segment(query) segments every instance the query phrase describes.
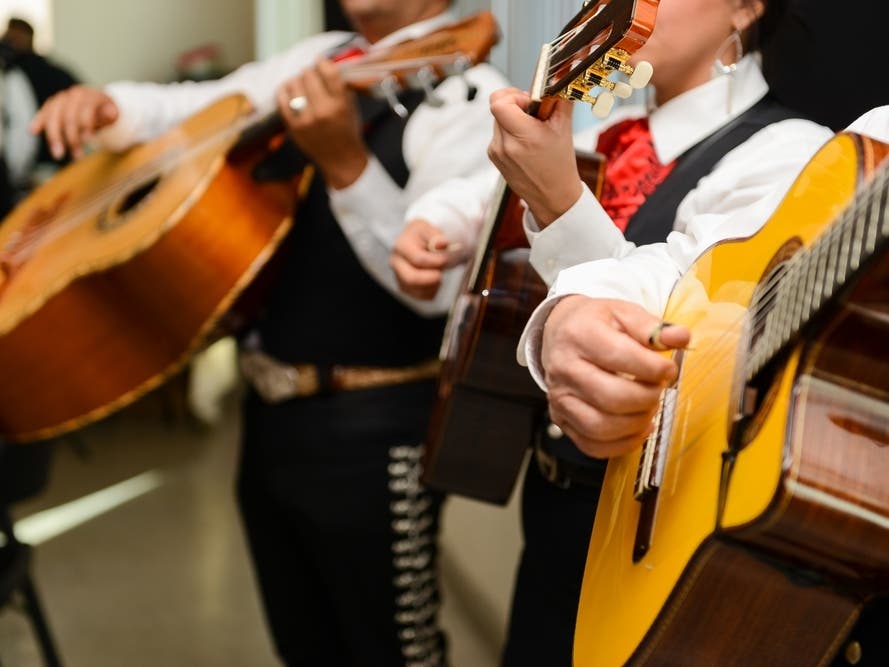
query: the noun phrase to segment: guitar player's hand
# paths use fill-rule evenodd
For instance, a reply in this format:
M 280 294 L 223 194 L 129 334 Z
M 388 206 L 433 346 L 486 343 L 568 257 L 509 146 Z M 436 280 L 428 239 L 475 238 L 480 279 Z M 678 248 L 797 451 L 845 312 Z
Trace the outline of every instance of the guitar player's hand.
M 311 67 L 283 84 L 278 91 L 278 108 L 285 121 L 290 135 L 302 151 L 321 171 L 328 186 L 337 189 L 346 188 L 359 178 L 368 164 L 369 154 L 362 137 L 361 121 L 354 100 L 354 93 L 349 90 L 336 65 L 328 60 L 320 60 L 315 67 Z M 306 103 L 302 109 L 294 112 L 290 106 L 290 101 L 297 98 L 305 98 Z
M 545 122 L 525 113 L 531 101 L 527 93 L 514 88 L 509 88 L 492 93 L 490 107 L 495 120 L 494 134 L 487 153 L 514 192 L 526 202 L 541 228 L 546 227 L 571 207 L 582 194 L 582 185 L 576 162 L 572 132 L 572 103 L 566 100 L 558 100 L 550 117 Z
M 443 271 L 460 261 L 459 249 L 452 246 L 448 239 L 440 229 L 425 220 L 417 219 L 409 222 L 397 239 L 390 257 L 390 265 L 394 271 L 400 288 L 405 294 L 423 300 L 431 300 L 435 298 L 441 285 Z
M 119 115 L 119 110 L 113 99 L 101 90 L 87 86 L 76 85 L 52 96 L 43 105 L 31 122 L 30 129 L 33 134 L 45 133 L 52 156 L 60 160 L 68 151 L 75 158 L 82 157 L 84 143 L 90 139 L 96 131 L 115 122 Z
M 621 455 L 640 445 L 650 432 L 662 389 L 676 380 L 678 369 L 674 362 L 656 350 L 683 348 L 689 344 L 690 334 L 687 328 L 663 323 L 638 305 L 624 301 L 574 295 L 563 298 L 549 314 L 543 329 L 541 360 L 545 374 L 551 419 L 588 455 L 603 458 Z

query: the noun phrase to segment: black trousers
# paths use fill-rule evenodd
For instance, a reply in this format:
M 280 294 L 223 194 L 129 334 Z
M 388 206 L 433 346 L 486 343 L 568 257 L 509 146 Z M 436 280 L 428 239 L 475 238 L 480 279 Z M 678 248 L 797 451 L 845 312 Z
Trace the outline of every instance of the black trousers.
M 506 645 L 502 660 L 503 667 L 571 667 L 575 624 L 583 574 L 600 488 L 578 486 L 564 489 L 545 480 L 532 458 L 523 481 L 522 498 L 522 525 L 524 544 L 515 583 Z
M 436 542 L 440 501 L 418 484 L 421 449 L 435 387 L 431 381 L 378 389 L 344 392 L 268 405 L 251 393 L 245 401 L 242 457 L 238 485 L 240 506 L 268 623 L 279 655 L 288 667 L 311 666 L 425 667 L 444 664 L 444 640 L 436 622 L 439 602 L 436 574 Z

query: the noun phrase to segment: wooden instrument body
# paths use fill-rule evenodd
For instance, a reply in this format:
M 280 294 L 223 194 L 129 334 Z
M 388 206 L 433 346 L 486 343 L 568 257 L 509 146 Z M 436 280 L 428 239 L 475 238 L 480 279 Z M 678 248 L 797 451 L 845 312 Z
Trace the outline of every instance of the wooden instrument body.
M 38 253 L 4 253 L 6 273 L 0 292 L 0 363 L 9 379 L 0 389 L 0 433 L 12 442 L 42 439 L 79 427 L 129 403 L 168 378 L 202 345 L 204 338 L 277 247 L 290 228 L 298 188 L 291 182 L 257 184 L 249 173 L 264 150 L 231 162 L 226 155 L 237 135 L 218 141 L 208 141 L 252 112 L 245 97 L 233 96 L 215 103 L 159 139 L 119 155 L 100 153 L 73 164 L 35 192 L 7 218 L 0 230 L 0 248 L 21 248 L 14 240 L 25 235 L 40 243 Z M 161 155 L 185 153 L 139 202 L 123 202 L 155 175 L 133 180 L 133 185 L 104 192 L 86 202 L 83 197 L 96 191 L 87 184 L 121 182 L 121 176 L 155 164 Z M 65 227 L 46 225 L 46 220 L 71 220 Z
M 865 142 L 862 151 L 852 136 L 838 136 L 812 160 L 766 226 L 751 239 L 721 243 L 704 254 L 674 289 L 664 319 L 692 327 L 692 348 L 684 353 L 662 485 L 659 490 L 648 551 L 634 562 L 641 504 L 633 498 L 640 451 L 610 461 L 590 543 L 575 636 L 575 666 L 706 664 L 733 665 L 825 664 L 837 649 L 868 596 L 889 583 L 889 419 L 889 361 L 879 343 L 887 337 L 887 267 L 875 267 L 834 308 L 812 338 L 793 347 L 772 378 L 764 402 L 745 432 L 745 444 L 730 471 L 723 471 L 723 453 L 729 449 L 730 426 L 737 403 L 734 378 L 744 358 L 746 336 L 742 326 L 755 290 L 778 259 L 813 241 L 851 201 L 861 181 L 885 155 L 885 147 Z M 726 483 L 723 510 L 719 512 L 721 478 Z
M 306 190 L 311 166 L 291 180 L 256 182 L 252 170 L 268 153 L 273 137 L 284 132 L 279 117 L 256 120 L 245 97 L 237 95 L 213 103 L 163 136 L 121 154 L 101 152 L 73 164 L 23 202 L 0 226 L 0 363 L 10 379 L 0 391 L 0 436 L 15 442 L 47 438 L 84 425 L 131 402 L 172 375 L 215 332 L 232 305 L 251 307 L 242 293 L 273 254 L 289 230 L 300 190 Z M 492 13 L 480 12 L 439 30 L 341 64 L 342 77 L 357 93 L 374 94 L 427 86 L 484 60 L 499 36 Z
M 522 223 L 524 207 L 514 192 L 505 194 L 495 246 L 487 259 L 478 287 L 462 290 L 453 309 L 445 332 L 441 355 L 443 366 L 438 388 L 438 396 L 430 422 L 424 480 L 430 486 L 499 504 L 507 502 L 517 479 L 527 447 L 545 410 L 546 398 L 527 371 L 516 363 L 515 351 L 523 329 L 534 310 L 546 296 L 548 288 L 529 263 L 530 254 Z M 583 179 L 596 195 L 600 194 L 604 176 L 604 161 L 600 154 L 577 153 L 578 167 Z

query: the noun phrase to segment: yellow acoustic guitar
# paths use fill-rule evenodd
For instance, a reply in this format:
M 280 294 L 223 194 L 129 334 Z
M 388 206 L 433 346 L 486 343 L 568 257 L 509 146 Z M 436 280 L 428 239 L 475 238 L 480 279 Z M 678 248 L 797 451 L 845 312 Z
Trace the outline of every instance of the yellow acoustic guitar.
M 219 100 L 159 138 L 121 154 L 99 152 L 73 164 L 28 197 L 0 225 L 0 435 L 11 441 L 28 441 L 57 435 L 95 420 L 131 402 L 169 377 L 200 347 L 288 233 L 301 179 L 267 182 L 254 178 L 254 170 L 284 131 L 280 117 L 257 118 L 245 97 L 237 95 Z M 354 90 L 387 97 L 395 113 L 406 113 L 395 94 L 405 86 L 430 90 L 442 77 L 461 72 L 484 59 L 497 39 L 497 25 L 489 12 L 482 12 L 432 33 L 340 64 L 341 74 Z
M 835 654 L 868 597 L 889 587 L 889 235 L 887 146 L 852 135 L 838 135 L 813 158 L 767 225 L 751 239 L 719 243 L 702 256 L 673 290 L 664 319 L 691 327 L 691 348 L 676 355 L 681 377 L 675 389 L 666 390 L 656 430 L 643 449 L 609 463 L 589 550 L 576 628 L 575 667 L 633 665 L 824 665 Z

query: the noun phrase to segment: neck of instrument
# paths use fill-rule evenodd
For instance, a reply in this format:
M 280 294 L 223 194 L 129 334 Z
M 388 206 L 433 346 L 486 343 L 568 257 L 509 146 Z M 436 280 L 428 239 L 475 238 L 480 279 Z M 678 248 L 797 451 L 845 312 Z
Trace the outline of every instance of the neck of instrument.
M 869 184 L 857 193 L 851 204 L 834 224 L 807 249 L 797 253 L 788 261 L 786 269 L 769 288 L 774 290 L 774 295 L 765 299 L 753 315 L 755 319 L 763 321 L 762 334 L 753 346 L 747 367 L 747 380 L 751 381 L 778 355 L 800 336 L 829 304 L 839 297 L 844 287 L 852 283 L 871 259 L 883 253 L 889 234 L 889 169 L 884 165 Z

